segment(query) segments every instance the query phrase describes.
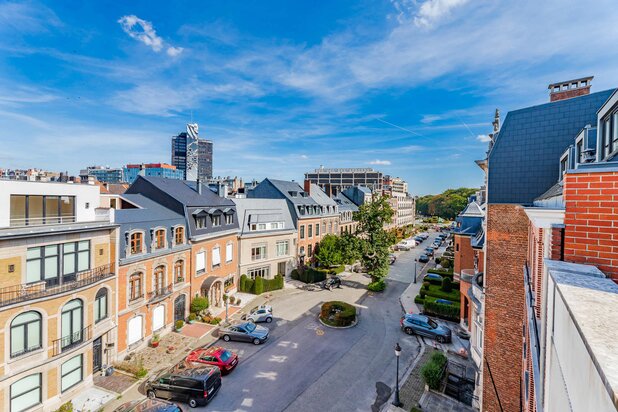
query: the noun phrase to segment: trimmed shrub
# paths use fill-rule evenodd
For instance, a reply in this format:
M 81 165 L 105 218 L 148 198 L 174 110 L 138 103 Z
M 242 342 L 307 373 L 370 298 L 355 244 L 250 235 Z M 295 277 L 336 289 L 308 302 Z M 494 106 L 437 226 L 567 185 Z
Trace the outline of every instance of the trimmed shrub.
M 305 283 L 314 283 L 324 281 L 329 273 L 329 269 L 315 268 L 307 267 L 303 273 L 299 273 L 299 280 Z
M 246 283 L 247 277 L 244 273 L 242 276 L 241 274 L 239 288 L 241 292 L 244 292 L 246 289 Z
M 254 289 L 253 293 L 257 295 L 262 294 L 264 291 L 264 280 L 263 278 L 258 276 L 259 277 L 256 277 L 254 285 Z
M 331 272 L 334 274 L 338 274 L 342 273 L 345 269 L 345 265 L 341 265 L 331 269 Z
M 349 326 L 356 320 L 356 307 L 345 302 L 337 301 L 333 301 L 331 302 L 326 302 L 322 305 L 320 315 L 321 320 L 330 325 L 335 326 Z
M 184 326 L 184 321 L 182 320 L 177 320 L 175 323 L 175 329 L 179 330 L 180 329 Z
M 254 293 L 254 287 L 255 281 L 247 277 L 247 276 L 243 274 L 240 279 L 240 291 L 246 293 Z
M 431 389 L 435 390 L 439 388 L 444 372 L 444 367 L 447 361 L 446 356 L 441 352 L 437 351 L 432 354 L 431 358 L 421 369 L 421 375 L 424 381 Z
M 196 313 L 192 312 L 189 315 L 188 320 L 191 321 L 195 321 L 197 317 Z
M 442 282 L 441 289 L 443 291 L 447 293 L 451 292 L 452 290 L 452 282 L 450 278 L 451 277 L 444 277 Z
M 438 274 L 444 277 L 444 276 L 448 276 L 452 278 L 454 274 L 453 275 L 453 270 L 452 268 L 446 269 L 432 269 L 434 268 L 430 269 L 426 272 L 429 273 Z
M 298 269 L 293 269 L 291 273 L 291 278 L 294 280 L 299 280 L 299 273 Z
M 431 283 L 427 281 L 424 281 L 423 283 L 423 287 L 425 290 L 429 290 Z
M 240 292 L 250 293 L 258 295 L 262 293 L 280 289 L 284 288 L 284 278 L 280 275 L 275 276 L 274 279 L 265 279 L 261 277 L 258 277 L 254 280 L 249 279 L 246 275 L 242 275 L 240 283 Z M 240 300 L 236 303 L 239 304 Z
M 431 285 L 429 289 L 426 291 L 426 295 L 433 297 L 437 299 L 447 299 L 457 303 L 461 302 L 460 301 L 459 283 L 452 283 L 453 290 L 450 292 L 445 292 L 441 290 L 441 286 Z
M 442 284 L 442 280 L 434 279 L 431 278 L 427 276 L 426 275 L 423 279 L 424 282 L 428 282 L 433 285 L 441 286 Z
M 448 270 L 449 269 L 453 267 L 453 263 L 451 260 L 446 258 L 442 258 L 440 261 L 440 264 L 443 268 Z
M 386 282 L 382 279 L 378 281 L 368 284 L 367 289 L 374 292 L 381 292 L 385 290 L 386 286 Z
M 207 297 L 203 297 L 197 296 L 192 301 L 190 305 L 190 312 L 197 313 L 199 313 L 208 308 L 209 306 L 208 298 Z
M 420 294 L 415 297 L 414 302 L 417 304 L 424 304 L 425 302 L 424 297 Z
M 421 299 L 425 299 L 426 293 L 426 291 L 422 289 L 419 291 L 419 295 Z
M 460 319 L 460 307 L 457 305 L 449 305 L 435 302 L 435 301 L 426 300 L 424 306 L 424 313 L 431 316 L 435 316 L 443 319 L 450 320 L 458 322 Z

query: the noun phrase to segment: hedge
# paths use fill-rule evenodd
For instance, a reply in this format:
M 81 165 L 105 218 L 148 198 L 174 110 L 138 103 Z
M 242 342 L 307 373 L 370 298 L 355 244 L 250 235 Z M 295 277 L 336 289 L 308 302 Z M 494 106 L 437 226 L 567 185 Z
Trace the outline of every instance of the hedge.
M 246 293 L 250 293 L 258 295 L 267 292 L 284 288 L 284 278 L 280 275 L 275 276 L 274 279 L 265 279 L 261 277 L 258 277 L 254 280 L 252 280 L 245 275 L 240 276 L 240 291 Z
M 305 283 L 313 283 L 320 282 L 325 280 L 330 271 L 328 269 L 314 268 L 308 267 L 301 273 L 299 273 L 299 280 Z
M 368 284 L 367 289 L 374 292 L 381 292 L 385 290 L 386 286 L 386 282 L 382 279 L 379 280 Z
M 293 269 L 290 276 L 294 280 L 299 280 L 299 273 L 298 269 Z
M 425 299 L 423 298 L 419 295 L 417 295 L 414 300 L 414 303 L 419 304 L 423 304 L 425 303 Z
M 424 282 L 428 282 L 432 285 L 442 286 L 442 279 L 438 280 L 439 279 L 433 279 L 427 276 L 426 275 L 423 279 Z
M 424 313 L 428 315 L 435 316 L 444 319 L 459 322 L 460 318 L 460 306 L 441 304 L 434 301 L 426 300 L 424 306 Z
M 421 369 L 421 374 L 425 383 L 431 388 L 435 390 L 439 388 L 444 372 L 447 361 L 446 357 L 443 353 L 439 351 L 435 351 L 432 355 L 430 360 L 426 363 L 425 363 Z
M 447 299 L 456 302 L 460 301 L 459 283 L 452 283 L 453 290 L 448 293 L 441 290 L 441 286 L 431 285 L 429 289 L 425 291 L 426 295 L 429 296 L 434 297 L 438 299 Z
M 451 277 L 451 279 L 454 275 L 453 271 L 449 269 L 450 270 L 440 269 L 428 269 L 427 273 L 439 274 L 440 275 L 444 277 L 445 276 Z
M 328 324 L 335 326 L 349 326 L 356 320 L 356 307 L 345 302 L 337 301 L 333 301 L 331 302 L 326 302 L 321 306 L 320 318 Z

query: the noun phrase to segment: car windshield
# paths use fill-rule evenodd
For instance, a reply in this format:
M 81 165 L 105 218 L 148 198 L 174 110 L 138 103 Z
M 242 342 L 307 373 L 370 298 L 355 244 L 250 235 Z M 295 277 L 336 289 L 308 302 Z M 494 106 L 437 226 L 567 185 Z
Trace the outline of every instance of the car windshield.
M 251 309 L 250 312 L 251 313 L 255 313 L 259 308 L 260 307 L 255 307 Z
M 434 321 L 430 319 L 429 318 L 428 322 L 431 328 L 436 329 L 438 326 L 438 324 Z
M 256 328 L 256 325 L 252 323 L 249 323 L 245 325 L 245 329 L 249 332 L 253 332 Z
M 223 362 L 225 362 L 228 360 L 232 357 L 232 353 L 230 351 L 226 350 L 222 352 L 220 356 L 220 360 Z

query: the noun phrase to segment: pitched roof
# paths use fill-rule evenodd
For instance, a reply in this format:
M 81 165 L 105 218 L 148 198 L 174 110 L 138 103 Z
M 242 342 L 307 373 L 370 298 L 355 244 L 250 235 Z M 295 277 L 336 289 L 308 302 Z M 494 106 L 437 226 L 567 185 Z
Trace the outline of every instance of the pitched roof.
M 535 201 L 550 199 L 558 196 L 562 196 L 563 192 L 563 184 L 562 180 L 551 187 L 545 192 L 535 199 Z
M 485 214 L 483 210 L 481 208 L 479 204 L 474 201 L 471 201 L 467 206 L 460 214 L 460 216 L 465 217 L 483 217 Z
M 251 223 L 259 223 L 284 222 L 284 229 L 260 231 L 256 233 L 270 233 L 290 231 L 295 229 L 294 222 L 289 210 L 287 202 L 285 199 L 237 198 L 232 200 L 236 205 L 237 214 L 241 231 L 241 234 L 254 233 L 249 230 Z
M 289 181 L 279 180 L 268 178 L 264 180 L 269 182 L 282 194 L 289 200 L 293 203 L 297 205 L 315 205 L 318 203 L 311 197 L 306 195 L 306 193 L 302 187 L 298 183 L 293 181 Z M 293 197 L 290 192 L 295 192 L 299 195 Z
M 310 195 L 319 205 L 326 206 L 335 206 L 338 204 L 334 200 L 329 197 L 318 185 L 311 183 L 311 190 Z
M 165 220 L 175 219 L 179 220 L 179 223 L 184 223 L 184 216 L 177 213 L 144 196 L 140 194 L 125 194 L 120 196 L 139 207 L 138 208 L 120 209 L 114 211 L 115 222 L 121 224 L 136 224 L 142 222 L 157 222 Z
M 358 208 L 354 202 L 348 198 L 342 193 L 341 192 L 336 194 L 333 198 L 334 201 L 338 204 L 340 212 L 345 211 L 350 211 L 354 212 L 358 211 Z
M 573 141 L 578 132 L 587 124 L 596 124 L 597 117 L 596 112 L 615 90 L 607 90 L 601 92 L 512 111 L 508 113 L 496 141 L 488 155 L 489 170 L 488 181 L 488 203 L 508 203 L 531 204 L 535 198 L 542 194 L 558 180 L 559 169 L 556 163 L 560 156 Z
M 197 190 L 197 182 L 148 176 L 139 176 L 138 178 L 144 179 L 152 184 L 186 206 L 232 206 L 235 204 L 229 199 L 223 198 L 212 192 L 205 183 L 200 185 L 202 186 L 201 195 Z

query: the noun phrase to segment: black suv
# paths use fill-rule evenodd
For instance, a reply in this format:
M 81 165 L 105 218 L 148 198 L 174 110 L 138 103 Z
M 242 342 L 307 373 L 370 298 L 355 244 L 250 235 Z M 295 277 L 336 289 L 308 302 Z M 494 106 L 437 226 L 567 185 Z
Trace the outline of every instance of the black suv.
M 323 289 L 327 289 L 332 291 L 333 288 L 341 288 L 341 280 L 338 276 L 334 276 L 330 278 L 323 281 L 322 286 Z
M 164 371 L 147 381 L 145 387 L 148 398 L 161 398 L 171 400 L 176 400 L 188 403 L 192 407 L 203 406 L 213 398 L 217 393 L 221 386 L 221 374 L 218 367 L 210 366 L 206 367 L 187 368 L 185 369 L 175 368 L 171 371 Z

